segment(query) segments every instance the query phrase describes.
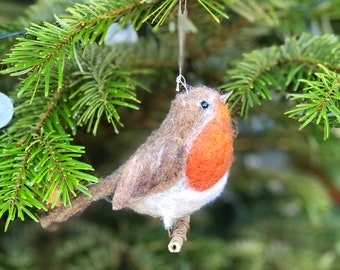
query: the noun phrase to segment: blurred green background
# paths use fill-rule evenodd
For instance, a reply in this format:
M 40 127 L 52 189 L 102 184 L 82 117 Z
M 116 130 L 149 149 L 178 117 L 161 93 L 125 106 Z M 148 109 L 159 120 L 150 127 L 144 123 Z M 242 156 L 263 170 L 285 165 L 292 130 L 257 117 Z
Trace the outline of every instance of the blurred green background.
M 247 119 L 238 117 L 238 108 L 234 108 L 238 131 L 238 136 L 235 142 L 235 158 L 226 189 L 220 198 L 210 205 L 192 215 L 188 239 L 179 255 L 170 254 L 167 250 L 168 237 L 161 221 L 136 214 L 128 210 L 113 212 L 110 203 L 104 200 L 93 204 L 82 214 L 48 230 L 43 230 L 39 224 L 29 221 L 12 223 L 6 233 L 0 232 L 0 269 L 159 269 L 290 269 L 340 269 L 340 129 L 332 129 L 329 140 L 323 140 L 323 128 L 312 124 L 301 131 L 297 122 L 283 114 L 292 106 L 279 94 L 272 99 L 250 109 Z M 287 0 L 263 0 L 259 1 L 242 1 L 246 7 L 243 11 L 247 18 L 234 10 L 226 9 L 230 18 L 217 25 L 205 12 L 201 19 L 199 12 L 190 15 L 198 30 L 198 34 L 190 34 L 187 39 L 186 73 L 189 83 L 196 84 L 202 83 L 214 87 L 222 85 L 226 71 L 236 59 L 240 59 L 243 53 L 275 44 L 282 44 L 284 37 L 308 32 L 316 35 L 328 33 L 340 34 L 340 1 Z M 142 101 L 139 111 L 121 111 L 124 127 L 117 136 L 110 125 L 102 124 L 95 138 L 81 131 L 77 133 L 76 141 L 86 146 L 86 161 L 94 165 L 97 176 L 105 176 L 119 166 L 146 138 L 157 127 L 167 112 L 170 100 L 174 95 L 174 84 L 177 73 L 177 57 L 166 42 L 177 46 L 177 33 L 169 34 L 168 21 L 160 31 L 140 33 L 140 42 L 144 51 L 143 58 L 138 56 L 138 51 L 128 59 L 150 68 L 161 67 L 151 76 L 146 76 L 145 81 L 152 92 L 139 91 L 138 96 Z M 53 21 L 52 13 L 63 14 L 66 6 L 71 6 L 77 1 L 38 1 L 0 0 L 0 33 L 23 30 L 30 22 Z M 0 80 L 0 91 L 7 93 L 15 89 L 16 79 L 1 75 Z M 0 50 L 2 58 L 15 42 L 14 38 L 0 39 Z M 266 7 L 268 20 L 262 20 L 258 7 Z M 153 54 L 155 48 L 160 51 L 158 59 Z M 193 6 L 195 1 L 189 1 Z

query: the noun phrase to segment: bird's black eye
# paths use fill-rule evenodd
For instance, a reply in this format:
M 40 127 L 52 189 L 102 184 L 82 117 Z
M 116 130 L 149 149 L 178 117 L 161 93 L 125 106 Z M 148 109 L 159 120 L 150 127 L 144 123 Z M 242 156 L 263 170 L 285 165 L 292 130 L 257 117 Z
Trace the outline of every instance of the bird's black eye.
M 203 100 L 200 104 L 203 109 L 205 109 L 209 107 L 209 103 L 207 101 Z

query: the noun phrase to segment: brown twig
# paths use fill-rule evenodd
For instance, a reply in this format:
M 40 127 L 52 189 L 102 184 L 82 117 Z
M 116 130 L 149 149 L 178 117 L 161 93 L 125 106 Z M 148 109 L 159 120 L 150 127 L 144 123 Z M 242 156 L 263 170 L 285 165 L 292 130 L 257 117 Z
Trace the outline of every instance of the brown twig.
M 178 220 L 177 220 L 175 224 L 172 232 L 170 235 L 170 241 L 168 245 L 168 248 L 169 252 L 174 253 L 179 253 L 183 245 L 183 244 L 187 239 L 186 234 L 190 227 L 190 216 L 187 216 L 183 218 Z

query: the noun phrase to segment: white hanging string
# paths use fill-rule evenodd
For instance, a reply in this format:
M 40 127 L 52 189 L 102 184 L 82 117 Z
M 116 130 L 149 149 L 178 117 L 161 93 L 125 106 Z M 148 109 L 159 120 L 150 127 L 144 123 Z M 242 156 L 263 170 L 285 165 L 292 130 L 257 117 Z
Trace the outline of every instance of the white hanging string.
M 184 0 L 184 9 L 182 9 L 182 0 L 179 0 L 178 13 L 178 33 L 179 47 L 178 64 L 179 70 L 179 74 L 176 79 L 176 90 L 177 92 L 181 91 L 181 88 L 183 88 L 187 91 L 188 91 L 188 87 L 186 83 L 186 81 L 182 73 L 183 66 L 184 62 L 185 40 L 186 33 L 185 29 L 185 25 L 187 18 L 187 0 Z
M 184 10 L 182 10 L 182 0 L 179 0 L 178 15 L 178 29 L 179 49 L 178 61 L 179 69 L 179 75 L 182 75 L 182 71 L 184 60 L 185 38 L 186 34 L 185 29 L 185 20 L 187 16 L 187 0 L 184 0 Z

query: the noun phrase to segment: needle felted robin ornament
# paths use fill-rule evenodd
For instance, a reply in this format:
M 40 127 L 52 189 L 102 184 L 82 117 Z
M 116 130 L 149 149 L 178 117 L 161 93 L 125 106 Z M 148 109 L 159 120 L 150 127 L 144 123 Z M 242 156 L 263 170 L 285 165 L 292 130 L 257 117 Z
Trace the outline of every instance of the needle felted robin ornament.
M 170 252 L 179 252 L 184 240 L 186 240 L 186 232 L 189 226 L 189 215 L 220 195 L 226 183 L 233 158 L 233 142 L 235 135 L 229 109 L 226 102 L 231 93 L 222 96 L 216 91 L 206 87 L 190 88 L 177 94 L 171 105 L 169 113 L 158 130 L 151 135 L 144 144 L 140 146 L 132 156 L 113 173 L 90 188 L 91 197 L 81 195 L 72 202 L 72 208 L 62 207 L 53 211 L 46 216 L 40 218 L 40 222 L 43 227 L 47 227 L 53 223 L 65 221 L 70 217 L 85 209 L 93 202 L 113 194 L 112 206 L 115 211 L 127 206 L 139 213 L 146 214 L 163 219 L 165 229 L 172 229 L 171 240 L 168 247 Z
M 197 87 L 178 93 L 171 105 L 170 111 L 158 130 L 147 139 L 129 159 L 123 166 L 112 201 L 113 210 L 128 207 L 139 213 L 161 218 L 166 229 L 171 228 L 176 221 L 191 214 L 220 195 L 226 183 L 233 157 L 233 145 L 234 135 L 229 108 L 226 102 L 231 93 L 222 96 L 216 91 L 206 87 Z

